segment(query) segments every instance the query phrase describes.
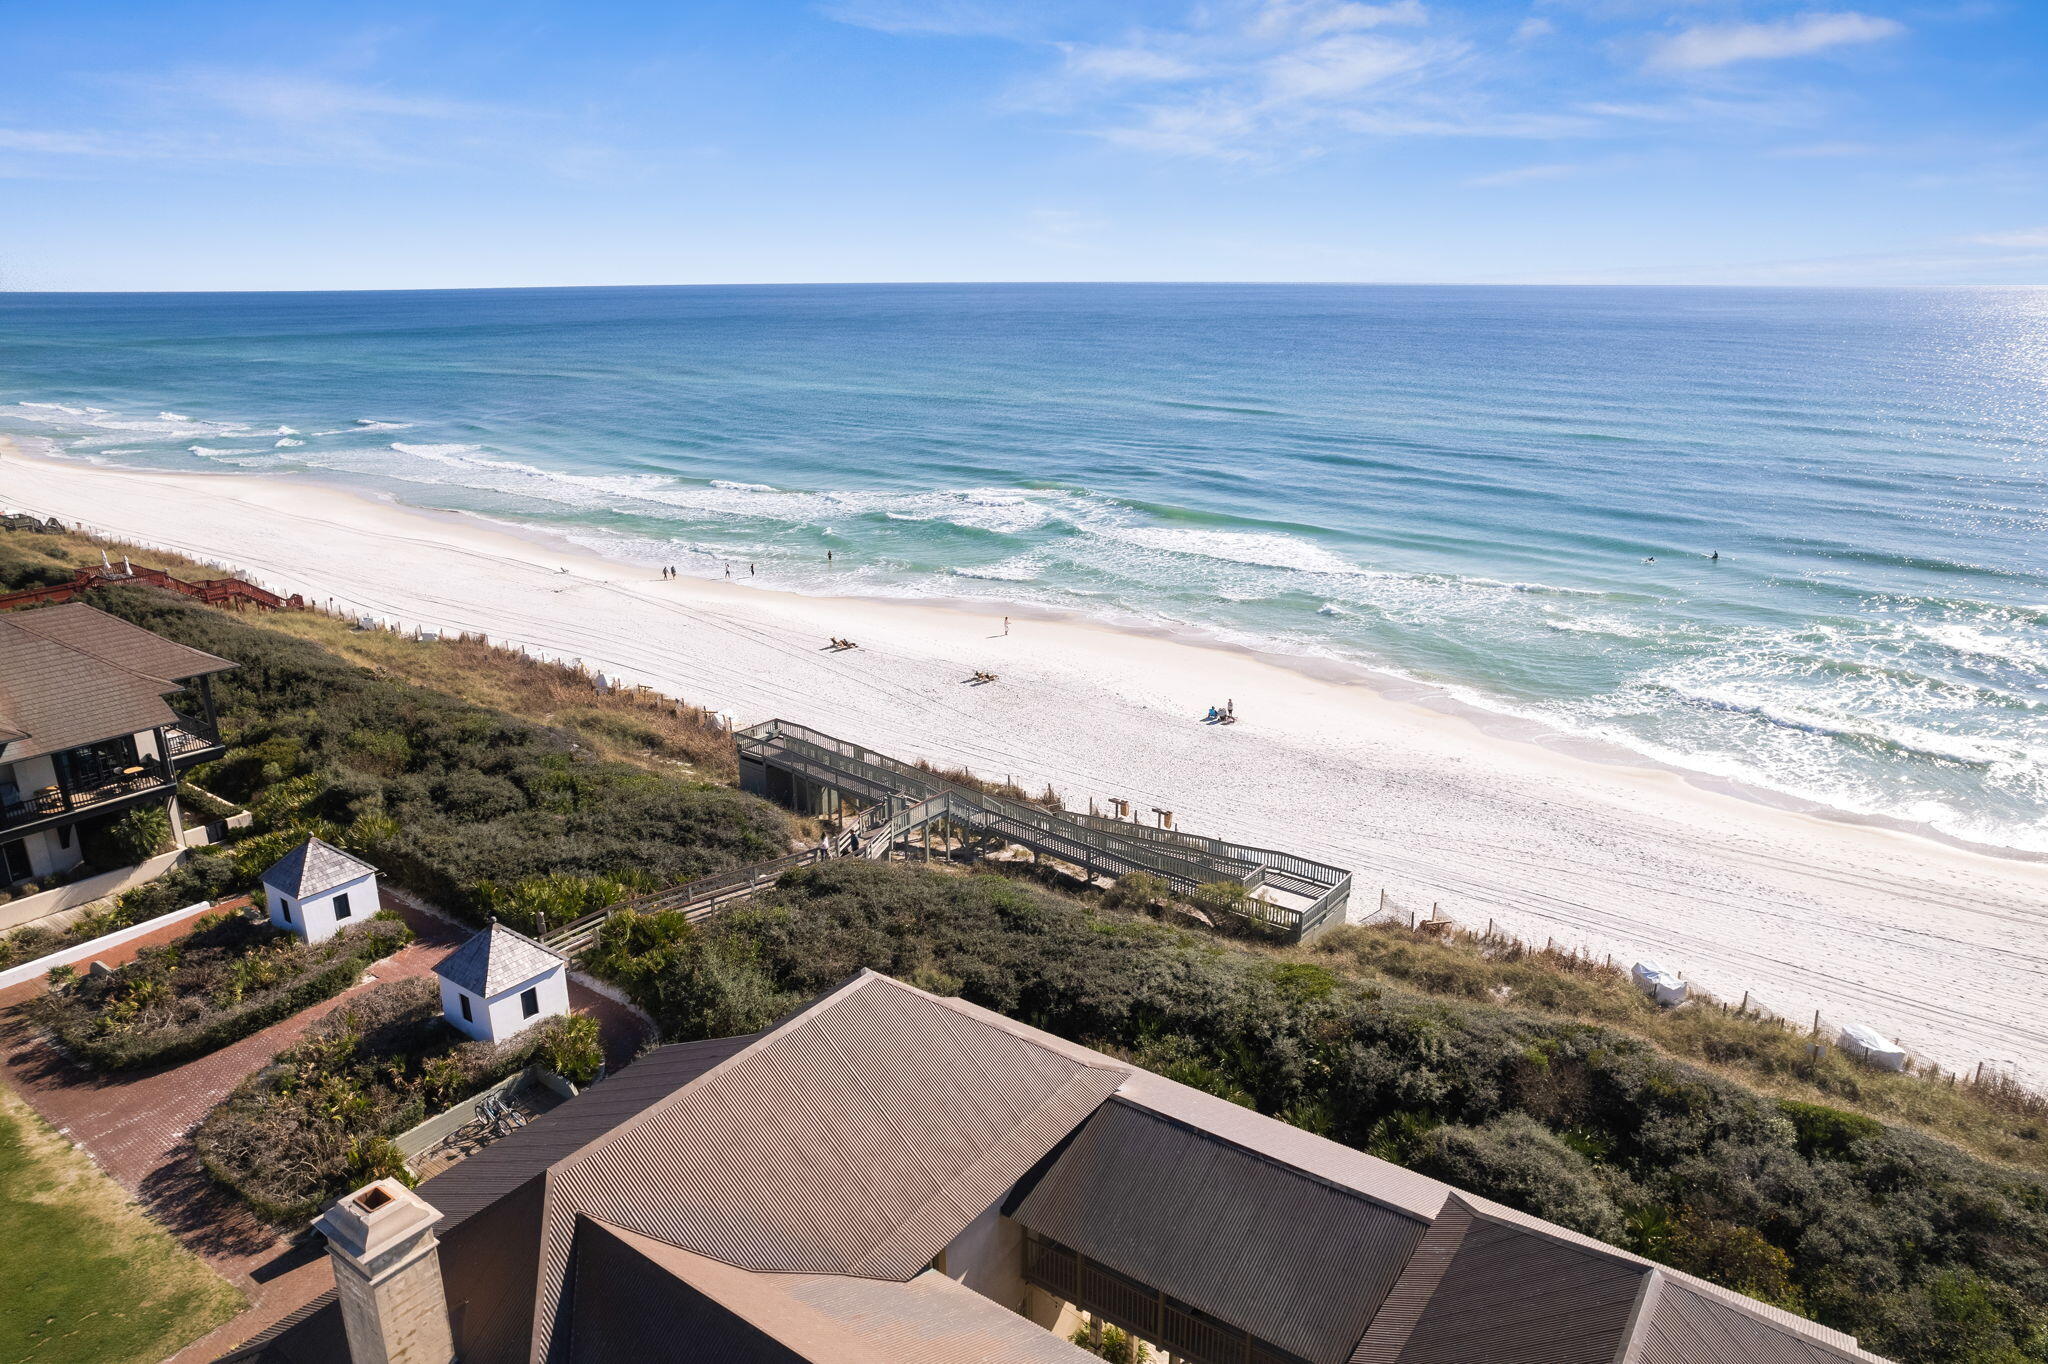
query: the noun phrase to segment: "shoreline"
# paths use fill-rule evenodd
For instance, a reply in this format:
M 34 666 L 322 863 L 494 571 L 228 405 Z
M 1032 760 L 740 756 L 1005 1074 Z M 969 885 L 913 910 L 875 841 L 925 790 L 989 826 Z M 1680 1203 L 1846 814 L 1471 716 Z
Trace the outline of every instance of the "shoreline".
M 1265 654 L 1227 641 L 1167 635 L 1016 606 L 1005 638 L 1000 611 L 925 600 L 818 596 L 685 576 L 674 580 L 470 512 L 418 509 L 312 479 L 120 469 L 28 454 L 0 437 L 0 503 L 242 568 L 272 584 L 346 611 L 520 643 L 754 722 L 779 714 L 890 752 L 1058 788 L 1072 805 L 1115 795 L 1176 811 L 1176 825 L 1302 853 L 1354 869 L 1353 919 L 1369 914 L 1382 886 L 1402 910 L 1441 903 L 1450 918 L 1622 958 L 1653 957 L 1727 1000 L 1747 992 L 1782 1015 L 1868 1022 L 1949 1068 L 1988 1061 L 2038 1085 L 2048 1076 L 2048 869 L 2038 854 L 1978 845 L 1898 821 L 1823 808 L 1475 706 L 1432 686 L 1337 662 Z M 1244 722 L 1224 730 L 1197 724 L 1203 709 L 1231 698 Z M 853 637 L 865 647 L 851 656 L 819 652 L 827 635 Z M 980 667 L 1002 675 L 996 688 L 962 685 Z

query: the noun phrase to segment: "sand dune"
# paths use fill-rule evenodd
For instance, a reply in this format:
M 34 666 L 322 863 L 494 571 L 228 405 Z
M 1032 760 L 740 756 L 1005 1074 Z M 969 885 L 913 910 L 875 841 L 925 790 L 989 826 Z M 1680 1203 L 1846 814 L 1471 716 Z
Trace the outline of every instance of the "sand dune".
M 701 580 L 662 581 L 654 570 L 592 558 L 467 517 L 416 512 L 303 481 L 235 475 L 172 475 L 100 468 L 0 450 L 0 504 L 238 565 L 272 587 L 406 624 L 482 632 L 729 712 L 742 725 L 778 714 L 892 752 L 1056 788 L 1073 804 L 1114 796 L 1174 810 L 1179 826 L 1300 852 L 1356 869 L 1354 918 L 1373 911 L 1382 888 L 1402 908 L 1438 902 L 1449 917 L 1630 959 L 1651 955 L 1704 989 L 1734 1000 L 1746 992 L 1789 1017 L 1867 1022 L 1948 1067 L 1994 1064 L 2048 1085 L 2048 866 L 1974 852 L 1913 834 L 1779 808 L 1683 775 L 1464 714 L 1419 691 L 1311 675 L 1243 652 L 1016 614 L 1006 638 L 999 617 L 904 603 L 805 597 Z M 1232 698 L 1242 722 L 1226 729 L 1199 724 L 1204 709 Z M 996 686 L 963 685 L 975 668 L 1001 674 Z M 857 640 L 856 652 L 825 652 L 829 635 Z

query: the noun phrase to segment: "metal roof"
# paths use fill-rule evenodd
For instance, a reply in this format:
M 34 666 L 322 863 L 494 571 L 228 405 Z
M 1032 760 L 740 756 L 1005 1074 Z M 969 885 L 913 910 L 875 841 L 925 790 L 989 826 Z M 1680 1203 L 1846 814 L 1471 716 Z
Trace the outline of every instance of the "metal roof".
M 578 1239 L 578 1282 L 572 1354 L 576 1359 L 648 1359 L 646 1345 L 617 1339 L 610 1329 L 629 1316 L 666 1316 L 648 1309 L 671 1295 L 653 1274 L 633 1273 L 632 1259 L 691 1290 L 732 1318 L 731 1324 L 712 1319 L 693 1324 L 690 1345 L 706 1359 L 792 1358 L 823 1364 L 958 1364 L 962 1361 L 1001 1361 L 1005 1364 L 1080 1364 L 1097 1358 L 936 1270 L 928 1269 L 905 1282 L 833 1275 L 751 1272 L 593 1220 Z M 770 1341 L 778 1350 L 748 1349 Z
M 489 998 L 527 984 L 567 964 L 564 956 L 495 920 L 448 955 L 435 968 L 436 974 L 474 995 Z
M 1017 1221 L 1133 1278 L 1317 1364 L 1343 1364 L 1429 1226 L 1429 1221 L 1118 1097 L 1093 1114 L 1011 1213 Z
M 535 1318 L 536 1358 L 542 1358 L 567 1275 L 576 1221 L 585 1215 L 748 1270 L 849 1275 L 903 1282 L 914 1276 L 1108 1096 L 1129 1072 L 1102 1059 L 1087 1065 L 1036 1042 L 1036 1030 L 979 1019 L 945 1000 L 871 972 L 864 973 L 548 1173 L 545 1245 Z
M 262 883 L 295 898 L 320 894 L 376 872 L 377 868 L 313 836 L 290 850 L 261 875 Z
M 234 664 L 172 642 L 80 603 L 0 615 L 0 736 L 10 740 L 0 760 L 11 762 L 148 730 L 180 719 L 163 697 L 182 688 L 173 677 L 218 671 Z
M 995 1206 L 1107 1267 L 1319 1364 L 1872 1364 L 1849 1336 L 1512 1209 L 1475 1197 L 969 1004 L 866 973 L 760 1035 L 663 1048 L 421 1188 L 441 1212 L 443 1273 L 466 1361 L 665 1359 L 707 1323 L 734 1336 L 727 1360 L 921 1359 L 919 1342 L 954 1310 L 982 1312 L 924 1267 L 978 1215 Z M 942 1358 L 1036 1362 L 1052 1337 L 1036 1332 L 966 1351 L 971 1327 Z M 271 1360 L 321 1359 L 310 1331 L 339 1329 L 332 1310 L 277 1338 Z M 586 1250 L 610 1268 L 587 1274 Z M 802 1318 L 801 1340 L 780 1325 Z

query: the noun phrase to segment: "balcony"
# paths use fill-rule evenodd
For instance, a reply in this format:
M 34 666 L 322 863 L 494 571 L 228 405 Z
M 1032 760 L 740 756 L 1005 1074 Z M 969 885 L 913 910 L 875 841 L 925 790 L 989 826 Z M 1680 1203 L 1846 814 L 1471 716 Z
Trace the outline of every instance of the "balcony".
M 224 747 L 215 729 L 203 720 L 196 718 L 182 718 L 177 724 L 164 727 L 162 732 L 165 745 L 174 766 L 183 767 L 217 755 Z
M 78 817 L 115 810 L 143 796 L 170 792 L 174 781 L 160 761 L 148 757 L 132 768 L 96 773 L 88 780 L 76 780 L 60 786 L 49 786 L 0 805 L 0 832 L 16 834 L 61 824 Z

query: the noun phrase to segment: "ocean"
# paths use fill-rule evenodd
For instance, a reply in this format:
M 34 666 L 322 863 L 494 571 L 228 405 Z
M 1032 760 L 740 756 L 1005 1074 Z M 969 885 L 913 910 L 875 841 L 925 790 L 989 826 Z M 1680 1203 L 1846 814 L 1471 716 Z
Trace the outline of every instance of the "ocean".
M 0 295 L 0 431 L 51 438 L 72 459 L 160 469 L 313 477 L 513 524 L 625 560 L 784 590 L 1034 607 L 1371 669 L 1441 688 L 1463 702 L 1807 802 L 1910 822 L 1981 844 L 2048 853 L 2048 290 L 1832 290 L 1184 285 L 966 285 L 655 288 L 305 294 Z

